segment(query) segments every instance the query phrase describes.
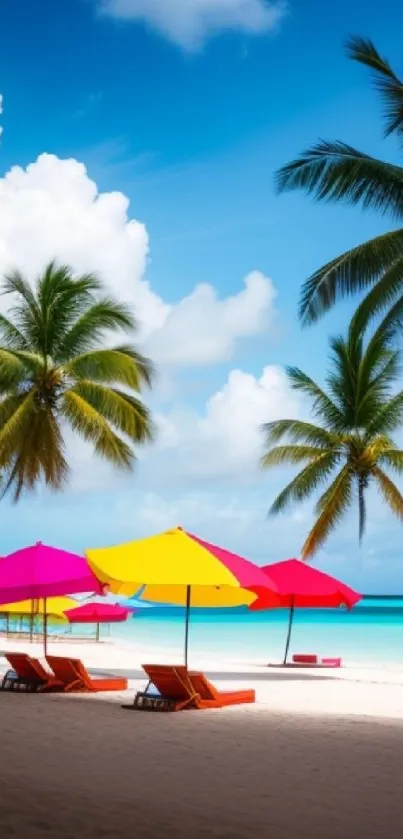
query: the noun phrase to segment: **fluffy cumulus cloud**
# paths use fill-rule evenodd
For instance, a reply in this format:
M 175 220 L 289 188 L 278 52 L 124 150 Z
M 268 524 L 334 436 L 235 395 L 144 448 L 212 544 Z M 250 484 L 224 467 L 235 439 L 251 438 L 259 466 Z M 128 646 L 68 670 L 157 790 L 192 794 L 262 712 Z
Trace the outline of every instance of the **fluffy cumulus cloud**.
M 271 281 L 256 273 L 248 277 L 242 290 L 237 294 L 221 300 L 210 285 L 197 287 L 189 296 L 175 304 L 168 303 L 152 290 L 144 277 L 149 246 L 145 225 L 129 216 L 129 199 L 121 192 L 100 193 L 83 164 L 74 159 L 62 160 L 51 154 L 44 154 L 26 168 L 14 167 L 0 181 L 0 276 L 12 267 L 17 267 L 33 277 L 55 256 L 78 272 L 95 271 L 102 277 L 116 295 L 131 303 L 141 324 L 141 337 L 157 362 L 178 366 L 192 364 L 211 364 L 231 358 L 239 338 L 258 334 L 269 327 L 272 320 L 275 294 Z
M 209 37 L 221 31 L 229 30 L 242 32 L 254 35 L 264 33 L 274 28 L 285 12 L 285 0 L 210 0 L 100 0 L 99 5 L 103 12 L 117 18 L 137 22 L 144 22 L 161 34 L 187 49 L 195 49 Z
M 199 285 L 186 297 L 168 311 L 161 327 L 153 332 L 148 342 L 149 352 L 156 360 L 172 366 L 180 365 L 190 367 L 205 365 L 228 360 L 233 356 L 237 339 L 250 337 L 261 333 L 270 328 L 275 317 L 274 303 L 277 293 L 271 281 L 255 270 L 245 278 L 245 288 L 235 295 L 223 299 L 219 298 L 216 289 L 207 284 Z
M 188 406 L 182 407 L 175 405 L 166 413 L 156 417 L 159 433 L 157 443 L 140 467 L 139 480 L 150 489 L 158 479 L 159 486 L 189 486 L 215 484 L 219 482 L 221 486 L 236 484 L 250 485 L 259 478 L 259 462 L 263 446 L 262 424 L 277 418 L 301 416 L 302 408 L 298 399 L 291 390 L 282 368 L 272 365 L 264 368 L 260 378 L 238 369 L 231 371 L 224 386 L 210 397 L 203 411 L 198 412 Z

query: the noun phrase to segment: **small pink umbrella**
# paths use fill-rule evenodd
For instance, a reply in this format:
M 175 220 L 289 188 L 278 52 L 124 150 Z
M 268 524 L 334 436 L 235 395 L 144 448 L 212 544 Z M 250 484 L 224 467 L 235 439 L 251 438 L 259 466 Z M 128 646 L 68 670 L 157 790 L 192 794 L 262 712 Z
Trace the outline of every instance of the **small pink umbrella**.
M 56 548 L 50 547 L 38 542 L 36 544 L 19 550 L 4 557 L 0 563 L 0 604 L 17 602 L 28 599 L 33 600 L 40 598 L 44 598 L 44 651 L 45 657 L 47 652 L 47 628 L 46 599 L 50 597 L 89 592 L 100 594 L 104 594 L 104 588 L 92 571 L 84 557 Z
M 99 641 L 100 633 L 100 623 L 107 623 L 124 622 L 134 610 L 123 607 L 116 603 L 101 603 L 95 601 L 86 603 L 65 611 L 64 613 L 71 624 L 77 623 L 88 624 L 96 624 L 96 640 Z
M 313 567 L 298 559 L 289 559 L 264 566 L 262 570 L 270 576 L 277 586 L 277 602 L 273 597 L 268 589 L 254 589 L 259 597 L 250 605 L 251 610 L 260 610 L 272 607 L 288 607 L 290 611 L 288 631 L 284 659 L 282 663 L 286 664 L 290 642 L 295 607 L 310 608 L 324 608 L 345 606 L 350 609 L 363 597 L 342 582 L 328 574 Z

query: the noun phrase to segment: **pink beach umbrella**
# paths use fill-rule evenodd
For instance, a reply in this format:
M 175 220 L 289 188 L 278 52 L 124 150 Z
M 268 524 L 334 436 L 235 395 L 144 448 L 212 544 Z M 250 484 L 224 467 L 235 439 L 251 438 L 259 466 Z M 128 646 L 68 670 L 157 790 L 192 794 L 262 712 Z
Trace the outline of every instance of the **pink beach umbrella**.
M 123 607 L 116 603 L 102 603 L 94 601 L 72 608 L 64 612 L 70 624 L 96 624 L 96 640 L 99 641 L 100 633 L 100 624 L 105 623 L 107 624 L 126 621 L 129 616 L 134 610 Z
M 363 597 L 342 582 L 328 574 L 307 564 L 299 559 L 290 559 L 264 566 L 262 570 L 277 584 L 277 602 L 274 601 L 267 589 L 255 590 L 259 597 L 250 606 L 251 610 L 260 610 L 272 607 L 288 607 L 290 611 L 287 638 L 283 663 L 286 664 L 291 637 L 293 619 L 295 608 L 328 608 L 344 606 L 351 608 Z
M 33 600 L 40 598 L 44 599 L 44 651 L 45 657 L 47 650 L 47 625 L 46 598 L 88 592 L 99 594 L 104 594 L 104 588 L 92 571 L 84 557 L 36 542 L 36 544 L 19 550 L 4 557 L 0 563 L 0 604 L 17 602 L 28 599 Z

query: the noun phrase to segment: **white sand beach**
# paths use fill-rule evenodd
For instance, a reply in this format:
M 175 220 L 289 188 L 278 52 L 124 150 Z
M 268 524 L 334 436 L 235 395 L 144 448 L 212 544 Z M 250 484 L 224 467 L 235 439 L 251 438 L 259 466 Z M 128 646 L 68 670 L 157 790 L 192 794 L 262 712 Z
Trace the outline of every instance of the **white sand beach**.
M 0 694 L 1 739 L 0 790 L 2 835 L 65 839 L 121 836 L 131 834 L 147 839 L 154 837 L 244 839 L 274 836 L 278 839 L 401 839 L 403 819 L 403 798 L 400 781 L 403 770 L 403 668 L 351 668 L 331 672 L 279 670 L 238 663 L 192 661 L 192 666 L 204 666 L 219 688 L 254 686 L 258 695 L 256 705 L 214 711 L 162 714 L 123 711 L 119 704 L 145 683 L 140 670 L 141 661 L 158 661 L 156 651 L 104 644 L 51 644 L 52 652 L 80 656 L 92 672 L 131 673 L 129 693 L 96 696 Z M 15 647 L 17 642 L 0 639 L 0 649 Z M 40 653 L 40 646 L 32 645 L 31 654 Z M 0 659 L 0 669 L 5 670 L 5 659 Z

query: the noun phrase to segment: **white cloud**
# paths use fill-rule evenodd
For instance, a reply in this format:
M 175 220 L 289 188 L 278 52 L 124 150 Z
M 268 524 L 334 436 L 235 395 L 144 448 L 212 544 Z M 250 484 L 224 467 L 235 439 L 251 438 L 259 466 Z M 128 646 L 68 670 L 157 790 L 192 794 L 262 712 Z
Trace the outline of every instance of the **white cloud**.
M 100 0 L 100 7 L 103 12 L 117 18 L 145 23 L 169 39 L 177 43 L 186 49 L 195 49 L 209 37 L 221 31 L 238 31 L 253 35 L 264 33 L 273 29 L 285 13 L 286 2 L 269 0 Z
M 224 386 L 209 399 L 203 412 L 199 414 L 188 407 L 175 407 L 165 415 L 157 417 L 159 436 L 155 447 L 145 456 L 140 473 L 140 479 L 152 483 L 158 474 L 160 485 L 191 483 L 198 481 L 214 484 L 216 480 L 226 483 L 236 481 L 240 483 L 249 483 L 258 477 L 263 441 L 261 427 L 264 422 L 283 417 L 296 417 L 302 415 L 300 402 L 290 388 L 283 368 L 272 365 L 264 368 L 262 375 L 258 378 L 241 370 L 232 370 Z
M 267 476 L 262 477 L 259 463 L 263 448 L 262 424 L 271 420 L 287 417 L 293 418 L 303 416 L 303 405 L 289 386 L 284 370 L 280 367 L 273 365 L 264 368 L 260 377 L 238 370 L 231 371 L 224 386 L 209 398 L 203 410 L 199 412 L 187 405 L 174 404 L 167 413 L 154 415 L 158 433 L 154 444 L 139 451 L 136 481 L 136 488 L 152 493 L 156 486 L 165 491 L 169 487 L 180 492 L 184 488 L 226 486 L 251 486 L 261 478 L 267 483 Z M 71 489 L 76 492 L 128 489 L 132 484 L 132 477 L 117 471 L 94 456 L 86 443 L 68 433 L 69 460 L 73 469 Z M 276 473 L 274 479 L 276 486 L 285 477 Z
M 238 339 L 257 334 L 267 329 L 272 320 L 275 292 L 270 280 L 255 272 L 246 279 L 244 288 L 237 294 L 219 301 L 215 289 L 208 285 L 199 286 L 184 299 L 172 305 L 155 293 L 144 278 L 149 246 L 145 225 L 129 216 L 129 199 L 121 192 L 100 193 L 83 164 L 74 159 L 62 160 L 51 154 L 43 154 L 26 168 L 14 167 L 0 181 L 0 276 L 12 267 L 18 267 L 32 277 L 38 274 L 46 263 L 54 257 L 69 264 L 78 272 L 95 271 L 103 278 L 116 295 L 132 303 L 142 326 L 142 337 L 147 341 L 145 348 L 155 355 L 157 362 L 180 366 L 211 364 L 230 359 L 234 354 Z
M 245 278 L 245 288 L 238 293 L 223 299 L 219 299 L 216 290 L 209 284 L 199 285 L 187 296 L 169 310 L 161 327 L 153 332 L 147 344 L 147 349 L 155 360 L 165 365 L 193 367 L 226 361 L 233 357 L 237 339 L 259 334 L 271 327 L 275 316 L 274 303 L 277 293 L 270 279 L 255 270 Z

